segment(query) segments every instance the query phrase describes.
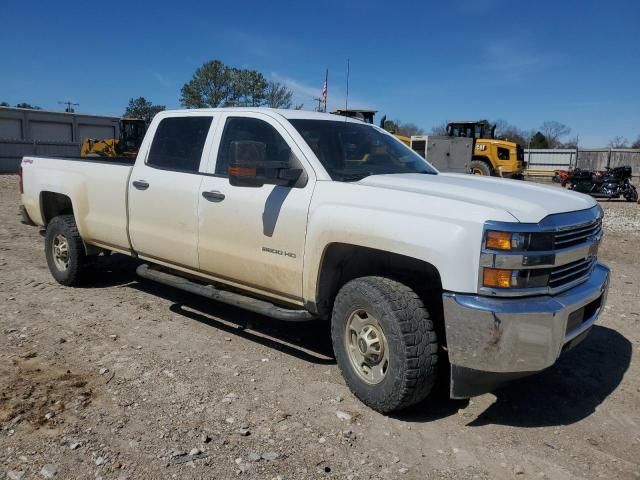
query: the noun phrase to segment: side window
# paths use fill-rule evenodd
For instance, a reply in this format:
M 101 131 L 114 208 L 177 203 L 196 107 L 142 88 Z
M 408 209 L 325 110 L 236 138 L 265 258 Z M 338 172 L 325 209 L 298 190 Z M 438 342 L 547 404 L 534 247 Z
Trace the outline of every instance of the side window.
M 509 160 L 510 155 L 509 150 L 510 149 L 499 147 L 498 146 L 497 153 L 499 160 Z
M 279 133 L 270 125 L 266 122 L 255 118 L 231 117 L 226 120 L 216 163 L 215 173 L 219 175 L 228 175 L 229 157 L 232 142 L 237 141 L 254 141 L 261 142 L 266 144 L 266 161 L 289 161 L 291 152 L 289 146 Z
M 189 172 L 198 172 L 204 145 L 213 117 L 201 117 L 189 116 L 183 117 L 164 118 L 159 124 L 155 133 L 146 163 L 151 167 Z

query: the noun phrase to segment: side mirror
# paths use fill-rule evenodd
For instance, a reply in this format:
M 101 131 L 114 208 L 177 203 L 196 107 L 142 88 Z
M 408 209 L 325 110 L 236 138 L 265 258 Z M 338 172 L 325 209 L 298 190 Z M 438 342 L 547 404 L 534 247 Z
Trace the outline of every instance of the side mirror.
M 260 187 L 266 184 L 285 186 L 294 185 L 302 173 L 302 169 L 292 169 L 289 162 L 283 161 L 270 161 L 266 159 L 266 144 L 262 142 L 250 141 L 234 141 L 230 143 L 228 175 L 231 186 L 250 187 Z

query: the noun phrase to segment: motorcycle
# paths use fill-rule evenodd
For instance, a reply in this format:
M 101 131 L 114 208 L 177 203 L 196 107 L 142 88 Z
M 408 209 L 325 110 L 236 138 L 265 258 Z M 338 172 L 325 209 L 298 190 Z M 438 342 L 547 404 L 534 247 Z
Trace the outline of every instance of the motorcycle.
M 560 183 L 560 185 L 564 188 L 568 182 L 571 171 L 567 170 L 555 170 L 553 175 L 552 180 L 555 183 Z
M 588 194 L 594 197 L 611 199 L 623 197 L 630 202 L 638 202 L 638 193 L 636 188 L 630 181 L 632 174 L 632 170 L 630 166 L 619 166 L 621 167 L 608 168 L 603 172 L 594 172 L 577 168 L 570 172 L 568 179 L 568 188 L 575 191 Z

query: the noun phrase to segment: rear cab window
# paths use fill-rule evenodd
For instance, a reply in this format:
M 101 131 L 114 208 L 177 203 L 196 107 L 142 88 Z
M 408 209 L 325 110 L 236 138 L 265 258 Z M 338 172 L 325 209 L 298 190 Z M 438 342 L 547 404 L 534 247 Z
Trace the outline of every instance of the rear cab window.
M 167 170 L 191 173 L 198 173 L 204 147 L 213 118 L 209 116 L 186 116 L 182 117 L 171 117 L 162 119 L 158 125 L 145 163 L 150 167 Z

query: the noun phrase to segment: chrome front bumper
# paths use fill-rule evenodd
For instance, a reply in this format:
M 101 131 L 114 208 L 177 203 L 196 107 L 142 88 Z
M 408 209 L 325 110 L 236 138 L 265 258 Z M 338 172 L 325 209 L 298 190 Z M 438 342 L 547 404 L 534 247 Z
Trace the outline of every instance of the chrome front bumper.
M 598 317 L 605 303 L 609 284 L 609 269 L 598 262 L 589 278 L 581 284 L 557 295 L 513 298 L 501 298 L 445 292 L 443 298 L 447 345 L 452 374 L 451 383 L 451 397 L 456 398 L 466 398 L 489 391 L 503 381 L 541 371 L 554 363 L 563 351 L 581 341 Z

